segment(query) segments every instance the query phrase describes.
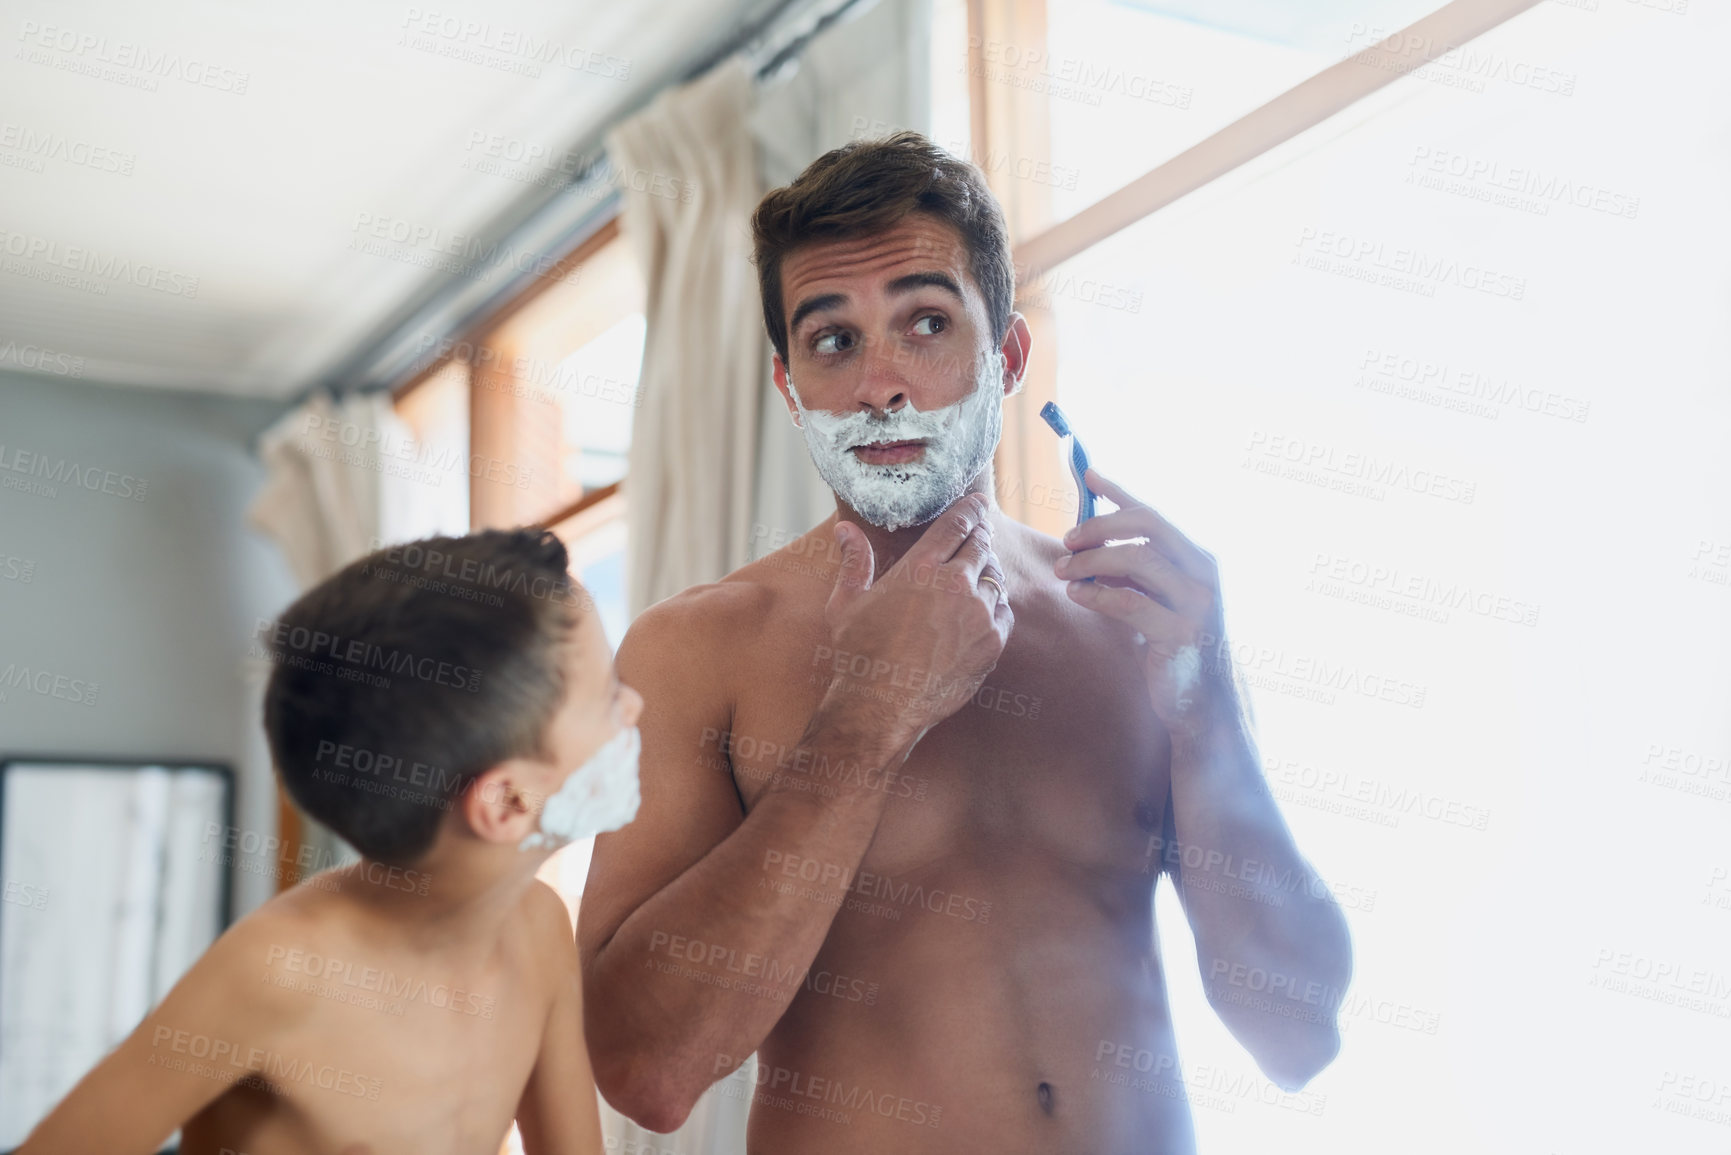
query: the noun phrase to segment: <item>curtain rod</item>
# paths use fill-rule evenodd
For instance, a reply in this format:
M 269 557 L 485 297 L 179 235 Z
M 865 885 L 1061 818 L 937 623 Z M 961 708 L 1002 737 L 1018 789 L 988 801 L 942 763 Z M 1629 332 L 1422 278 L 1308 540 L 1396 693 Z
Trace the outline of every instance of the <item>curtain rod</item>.
M 761 83 L 774 79 L 789 65 L 795 62 L 814 41 L 836 24 L 863 14 L 876 4 L 878 0 L 842 0 L 839 4 L 823 9 L 810 28 L 792 39 L 756 70 L 755 77 Z

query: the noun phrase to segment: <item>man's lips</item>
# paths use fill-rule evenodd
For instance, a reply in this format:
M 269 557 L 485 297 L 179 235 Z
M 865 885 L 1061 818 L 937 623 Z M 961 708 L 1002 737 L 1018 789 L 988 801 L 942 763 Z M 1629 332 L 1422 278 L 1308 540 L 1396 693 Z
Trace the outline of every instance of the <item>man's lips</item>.
M 915 440 L 877 442 L 855 447 L 851 450 L 861 462 L 870 465 L 889 465 L 910 463 L 919 459 L 923 455 L 925 441 Z

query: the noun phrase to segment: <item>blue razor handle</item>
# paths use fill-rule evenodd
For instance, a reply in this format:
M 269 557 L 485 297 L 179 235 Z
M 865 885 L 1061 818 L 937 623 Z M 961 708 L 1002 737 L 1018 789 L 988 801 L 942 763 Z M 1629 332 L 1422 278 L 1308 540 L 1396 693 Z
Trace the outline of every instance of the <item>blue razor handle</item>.
M 1070 468 L 1078 488 L 1079 498 L 1079 508 L 1078 525 L 1094 516 L 1096 496 L 1088 487 L 1085 480 L 1085 474 L 1090 465 L 1087 453 L 1072 431 L 1067 420 L 1055 402 L 1048 401 L 1041 409 L 1040 415 L 1058 436 L 1071 438 L 1070 459 Z

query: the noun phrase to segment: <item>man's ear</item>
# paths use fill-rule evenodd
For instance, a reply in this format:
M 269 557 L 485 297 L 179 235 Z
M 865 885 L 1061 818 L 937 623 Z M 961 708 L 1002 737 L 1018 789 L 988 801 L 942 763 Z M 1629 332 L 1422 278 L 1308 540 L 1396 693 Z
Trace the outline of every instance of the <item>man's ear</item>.
M 539 829 L 539 816 L 547 797 L 533 785 L 540 780 L 532 771 L 531 764 L 521 759 L 509 759 L 479 774 L 459 800 L 458 809 L 462 819 L 473 833 L 483 841 L 516 844 Z
M 774 382 L 788 408 L 791 419 L 796 427 L 802 426 L 797 404 L 791 389 L 791 379 L 784 361 L 778 352 L 772 355 L 772 374 Z
M 1031 348 L 1031 333 L 1023 315 L 1018 312 L 1012 312 L 1001 350 L 1005 363 L 1005 397 L 1012 396 L 1021 390 Z

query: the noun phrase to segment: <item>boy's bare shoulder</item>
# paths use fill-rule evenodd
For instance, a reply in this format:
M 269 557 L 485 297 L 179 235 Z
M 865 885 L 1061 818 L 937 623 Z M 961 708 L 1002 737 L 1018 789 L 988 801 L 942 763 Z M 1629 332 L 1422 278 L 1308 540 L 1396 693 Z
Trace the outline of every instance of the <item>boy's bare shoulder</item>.
M 516 946 L 507 952 L 512 969 L 518 972 L 520 982 L 527 981 L 528 987 L 551 995 L 561 989 L 562 981 L 580 974 L 580 966 L 572 917 L 564 899 L 552 887 L 538 879 L 532 879 L 525 891 L 513 904 L 511 924 L 506 931 L 507 940 Z
M 539 879 L 534 879 L 517 905 L 528 926 L 541 939 L 556 938 L 567 941 L 574 947 L 574 928 L 566 902 L 554 888 Z
M 234 923 L 212 947 L 213 952 L 221 946 L 225 964 L 242 965 L 251 963 L 262 969 L 288 950 L 307 950 L 329 945 L 337 925 L 334 919 L 338 898 L 334 885 L 324 880 L 327 876 L 316 876 L 291 889 L 279 893 Z
M 292 891 L 274 897 L 227 928 L 195 962 L 153 1014 L 174 1026 L 197 1030 L 214 1023 L 233 1036 L 259 1040 L 305 1021 L 311 1012 L 308 1001 L 274 979 L 280 959 L 292 950 L 314 949 L 321 940 L 321 927 L 302 902 L 291 899 Z

